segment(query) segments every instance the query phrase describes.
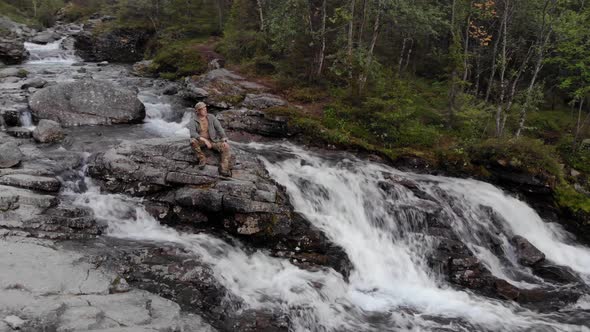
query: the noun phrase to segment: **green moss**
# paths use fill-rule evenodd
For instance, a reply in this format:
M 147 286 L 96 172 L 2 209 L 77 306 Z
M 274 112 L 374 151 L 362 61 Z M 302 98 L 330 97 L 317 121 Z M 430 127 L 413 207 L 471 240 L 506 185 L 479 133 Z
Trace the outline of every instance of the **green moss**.
M 569 184 L 563 181 L 555 190 L 557 203 L 558 203 L 560 207 L 568 209 L 575 212 L 579 212 L 590 213 L 590 197 L 584 194 L 577 191 Z
M 27 70 L 23 69 L 19 69 L 17 73 L 17 77 L 22 78 L 24 78 L 28 76 L 29 72 Z
M 162 46 L 157 52 L 153 59 L 153 63 L 150 70 L 156 73 L 163 73 L 162 77 L 170 79 L 179 78 L 185 76 L 201 74 L 207 69 L 207 65 L 206 61 L 200 53 L 198 47 L 201 40 L 183 40 Z

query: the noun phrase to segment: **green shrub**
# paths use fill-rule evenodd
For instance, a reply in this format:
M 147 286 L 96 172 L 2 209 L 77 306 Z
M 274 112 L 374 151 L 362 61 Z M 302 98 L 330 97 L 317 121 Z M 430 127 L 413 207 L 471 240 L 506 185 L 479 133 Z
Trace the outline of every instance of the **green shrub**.
M 288 99 L 298 102 L 305 103 L 314 103 L 324 99 L 327 97 L 327 92 L 326 94 L 325 88 L 319 87 L 292 87 L 286 91 Z
M 474 145 L 470 149 L 470 154 L 475 163 L 498 164 L 534 174 L 541 174 L 553 176 L 558 179 L 562 177 L 562 172 L 555 149 L 550 146 L 544 145 L 542 141 L 524 137 L 517 139 L 490 139 Z
M 184 40 L 169 44 L 160 48 L 153 59 L 153 63 L 150 69 L 152 72 L 159 73 L 162 78 L 173 79 L 185 76 L 201 74 L 207 69 L 207 65 L 206 61 L 200 53 L 198 49 L 199 43 L 194 40 Z

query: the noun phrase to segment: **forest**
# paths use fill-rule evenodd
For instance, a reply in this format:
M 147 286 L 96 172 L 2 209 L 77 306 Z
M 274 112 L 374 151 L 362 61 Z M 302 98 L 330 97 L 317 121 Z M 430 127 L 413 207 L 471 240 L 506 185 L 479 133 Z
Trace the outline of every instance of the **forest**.
M 155 60 L 150 69 L 162 78 L 174 80 L 204 72 L 207 66 L 203 50 L 221 55 L 230 67 L 253 78 L 267 82 L 297 107 L 278 107 L 268 112 L 290 117 L 294 126 L 305 132 L 310 143 L 325 144 L 374 152 L 392 160 L 409 155 L 423 158 L 449 174 L 486 176 L 485 164 L 522 170 L 543 178 L 554 185 L 558 203 L 575 211 L 590 212 L 590 9 L 583 0 L 108 0 L 47 0 L 1 0 L 0 10 L 9 17 L 39 28 L 52 25 L 56 20 L 83 21 L 96 13 L 113 16 L 97 33 L 123 28 L 148 30 L 153 36 L 145 50 L 144 58 Z

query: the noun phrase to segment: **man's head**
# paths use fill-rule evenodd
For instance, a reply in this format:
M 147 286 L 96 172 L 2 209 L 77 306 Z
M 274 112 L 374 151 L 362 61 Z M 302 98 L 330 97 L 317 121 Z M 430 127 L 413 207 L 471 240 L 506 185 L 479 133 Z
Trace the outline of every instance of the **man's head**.
M 196 111 L 198 115 L 202 116 L 206 116 L 207 114 L 207 107 L 205 103 L 203 102 L 198 102 L 195 106 L 195 111 Z

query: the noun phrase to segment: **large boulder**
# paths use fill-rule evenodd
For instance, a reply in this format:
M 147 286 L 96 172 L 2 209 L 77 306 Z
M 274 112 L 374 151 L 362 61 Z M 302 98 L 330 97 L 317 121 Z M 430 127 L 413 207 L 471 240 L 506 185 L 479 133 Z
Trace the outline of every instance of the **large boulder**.
M 148 42 L 154 33 L 144 29 L 126 28 L 120 28 L 107 31 L 104 33 L 94 33 L 91 31 L 85 31 L 75 36 L 75 46 L 78 55 L 87 61 L 97 61 L 95 62 L 105 61 L 131 63 L 141 60 Z
M 17 77 L 19 76 L 20 69 L 14 67 L 10 67 L 8 68 L 4 68 L 0 70 L 0 78 Z
M 274 107 L 287 105 L 286 101 L 280 97 L 276 95 L 265 93 L 261 94 L 247 94 L 242 104 L 245 107 L 258 110 Z
M 0 145 L 0 168 L 6 168 L 13 167 L 17 165 L 22 161 L 23 155 L 20 150 L 17 144 L 13 142 L 7 142 Z
M 0 62 L 4 63 L 8 65 L 12 65 L 21 63 L 27 58 L 29 53 L 25 48 L 22 40 L 16 38 L 4 37 L 0 37 Z
M 252 243 L 262 243 L 274 253 L 283 257 L 292 257 L 294 261 L 331 266 L 340 271 L 347 267 L 345 255 L 333 246 L 319 230 L 295 213 L 284 190 L 271 179 L 256 155 L 236 146 L 231 147 L 234 157 L 233 178 L 229 179 L 219 175 L 217 166 L 220 155 L 206 150 L 208 158 L 205 169 L 198 168 L 187 138 L 160 138 L 124 142 L 120 146 L 91 156 L 88 161 L 88 173 L 105 189 L 112 192 L 119 192 L 142 197 L 146 200 L 149 212 L 162 221 L 177 224 L 194 225 L 203 224 L 218 228 Z M 302 257 L 308 255 L 308 259 L 301 261 Z
M 153 77 L 154 75 L 152 71 L 151 72 L 151 67 L 153 63 L 153 60 L 144 60 L 137 62 L 133 65 L 132 69 L 132 74 L 136 76 L 145 77 Z
M 64 138 L 64 134 L 60 124 L 54 121 L 50 120 L 42 119 L 34 130 L 32 134 L 34 139 L 38 142 L 43 143 L 47 143 L 59 141 Z
M 41 119 L 49 119 L 60 123 L 65 126 L 114 124 L 141 122 L 145 116 L 145 109 L 135 92 L 119 87 L 110 82 L 93 80 L 83 80 L 74 82 L 62 83 L 47 87 L 34 93 L 30 98 L 29 105 L 34 116 Z
M 47 81 L 41 78 L 33 78 L 26 81 L 21 85 L 21 89 L 27 89 L 31 88 L 40 89 L 46 86 L 48 83 Z
M 225 111 L 219 113 L 218 117 L 224 128 L 230 131 L 246 132 L 252 134 L 273 137 L 287 137 L 295 134 L 296 132 L 288 126 L 288 118 L 281 116 L 274 116 L 260 111 L 246 110 L 245 109 L 237 110 L 233 109 Z
M 48 30 L 41 32 L 33 37 L 30 41 L 37 44 L 47 44 L 58 40 L 62 37 L 59 34 L 54 31 Z
M 521 236 L 515 236 L 510 240 L 515 247 L 518 260 L 522 265 L 529 266 L 533 266 L 545 260 L 545 254 L 538 249 L 533 245 L 525 238 Z
M 183 88 L 180 95 L 185 99 L 192 101 L 199 100 L 203 100 L 209 105 L 221 109 L 227 109 L 238 105 L 244 101 L 247 94 L 252 93 L 252 97 L 258 101 L 254 94 L 258 94 L 268 90 L 268 88 L 255 82 L 249 81 L 242 76 L 224 68 L 220 68 L 208 72 L 198 77 L 186 77 Z M 269 100 L 264 101 L 269 102 Z

